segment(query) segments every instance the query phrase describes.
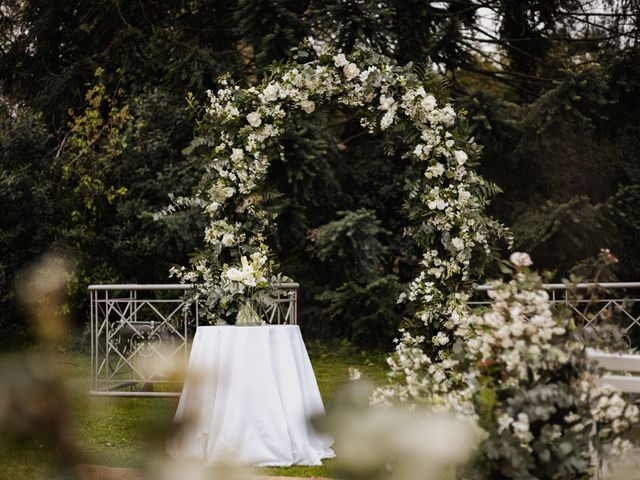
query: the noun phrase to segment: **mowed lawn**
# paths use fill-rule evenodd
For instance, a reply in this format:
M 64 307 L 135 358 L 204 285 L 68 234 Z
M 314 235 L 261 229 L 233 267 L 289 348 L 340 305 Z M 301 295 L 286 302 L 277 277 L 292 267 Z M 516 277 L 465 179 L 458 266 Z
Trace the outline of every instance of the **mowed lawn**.
M 110 466 L 140 468 L 153 461 L 163 451 L 162 440 L 170 427 L 178 399 L 152 398 L 112 398 L 88 396 L 90 368 L 88 356 L 75 353 L 68 353 L 55 356 L 65 376 L 73 407 L 73 418 L 75 442 L 84 454 L 88 463 Z M 378 383 L 384 381 L 385 371 L 384 355 L 359 352 L 344 346 L 333 348 L 311 343 L 307 346 L 325 405 L 330 407 L 333 394 L 347 381 L 349 367 L 359 368 L 371 381 Z M 0 478 L 19 480 L 50 479 L 56 468 L 56 458 L 45 437 L 29 437 L 7 444 L 0 433 Z M 259 474 L 267 475 L 311 477 L 316 476 L 331 476 L 331 460 L 321 467 L 257 468 Z

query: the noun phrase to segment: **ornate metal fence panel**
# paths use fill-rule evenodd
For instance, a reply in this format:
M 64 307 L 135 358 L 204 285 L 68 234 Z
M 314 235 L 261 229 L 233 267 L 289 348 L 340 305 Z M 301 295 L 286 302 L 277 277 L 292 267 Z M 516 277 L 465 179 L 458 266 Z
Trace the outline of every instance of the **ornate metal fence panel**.
M 596 331 L 601 323 L 613 321 L 617 322 L 633 347 L 640 348 L 640 282 L 621 282 L 619 283 L 583 283 L 570 287 L 563 284 L 544 284 L 544 288 L 549 292 L 549 301 L 554 304 L 562 304 L 568 306 L 574 313 L 575 319 L 582 320 L 583 325 L 591 327 Z M 490 303 L 485 293 L 493 288 L 488 285 L 481 285 L 476 288 L 476 294 L 471 304 L 485 305 Z
M 179 396 L 179 382 L 165 375 L 174 363 L 187 360 L 190 326 L 198 321 L 197 305 L 188 305 L 184 294 L 192 285 L 93 285 L 89 287 L 91 302 L 92 378 L 91 394 L 100 395 L 135 396 Z
M 91 394 L 107 396 L 179 396 L 182 385 L 180 379 L 171 378 L 170 372 L 176 364 L 187 364 L 190 340 L 201 319 L 199 303 L 190 301 L 187 294 L 193 285 L 117 285 L 93 285 L 89 286 L 91 315 Z M 269 324 L 297 324 L 297 295 L 299 287 L 297 283 L 278 284 L 271 302 L 258 308 L 262 319 Z
M 279 325 L 286 324 L 297 325 L 297 300 L 299 285 L 298 283 L 283 283 L 277 285 L 277 289 L 274 294 L 272 299 L 272 303 L 259 307 L 260 314 L 262 318 L 266 323 Z

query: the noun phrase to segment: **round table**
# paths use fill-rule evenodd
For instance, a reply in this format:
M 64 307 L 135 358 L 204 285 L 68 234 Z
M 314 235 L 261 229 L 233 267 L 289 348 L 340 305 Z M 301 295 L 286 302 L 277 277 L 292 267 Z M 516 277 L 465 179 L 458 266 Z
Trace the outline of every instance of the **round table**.
M 211 326 L 197 327 L 189 360 L 187 375 L 175 417 L 175 421 L 186 424 L 180 434 L 168 445 L 168 451 L 172 456 L 202 461 L 207 464 L 226 463 L 261 466 L 320 465 L 323 458 L 333 457 L 332 440 L 316 433 L 308 423 L 309 418 L 325 413 L 314 373 L 298 325 L 275 325 L 271 326 Z

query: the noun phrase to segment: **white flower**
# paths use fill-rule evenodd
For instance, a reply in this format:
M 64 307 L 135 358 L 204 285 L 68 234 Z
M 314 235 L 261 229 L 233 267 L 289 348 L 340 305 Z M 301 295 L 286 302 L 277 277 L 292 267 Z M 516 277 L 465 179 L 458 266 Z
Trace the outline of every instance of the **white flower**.
M 359 75 L 360 71 L 357 66 L 353 63 L 348 63 L 343 69 L 345 76 L 348 80 L 353 78 Z
M 464 241 L 460 238 L 457 237 L 453 239 L 451 243 L 456 250 L 460 250 L 464 249 Z
M 439 162 L 436 163 L 436 164 L 428 168 L 426 172 L 425 173 L 425 177 L 429 178 L 433 178 L 441 176 L 445 171 L 445 169 L 444 165 Z
M 237 282 L 241 282 L 244 278 L 245 277 L 244 273 L 240 270 L 234 267 L 230 267 L 227 271 L 226 275 L 229 280 Z
M 432 338 L 432 341 L 434 345 L 441 346 L 446 345 L 450 340 L 448 336 L 444 332 L 440 331 L 437 335 Z
M 232 117 L 237 117 L 239 114 L 239 110 L 234 106 L 229 106 L 226 110 L 229 116 Z
M 467 161 L 468 157 L 466 153 L 464 151 L 460 150 L 456 150 L 455 152 L 454 150 L 454 156 L 456 160 L 459 165 L 462 165 Z
M 256 112 L 250 112 L 246 117 L 247 120 L 250 125 L 255 128 L 259 127 L 262 123 L 260 113 Z
M 391 96 L 380 95 L 380 107 L 378 107 L 382 110 L 389 110 L 395 102 L 395 99 Z
M 421 105 L 422 103 L 422 108 L 427 112 L 431 112 L 437 106 L 437 102 L 434 96 L 432 95 L 428 95 L 422 100 Z
M 505 413 L 505 414 L 500 415 L 497 420 L 498 422 L 498 432 L 501 432 L 506 429 L 514 422 L 513 418 L 509 415 Z
M 362 82 L 365 82 L 369 76 L 370 72 L 369 70 L 364 70 L 366 71 L 361 72 L 359 76 L 359 80 Z
M 440 117 L 442 122 L 445 126 L 453 126 L 456 116 L 456 114 L 451 105 L 447 105 L 441 109 L 440 113 Z
M 278 85 L 273 84 L 269 84 L 264 90 L 264 98 L 269 102 L 273 102 L 277 100 L 280 92 L 280 89 Z
M 510 257 L 510 262 L 517 267 L 527 267 L 532 265 L 533 263 L 528 253 L 522 252 L 514 252 Z
M 581 419 L 581 417 L 572 411 L 571 413 L 567 415 L 564 417 L 564 421 L 568 423 L 572 423 L 576 422 Z
M 437 199 L 435 200 L 429 201 L 427 205 L 430 209 L 435 210 L 435 209 L 439 210 L 443 210 L 447 207 L 447 202 L 442 199 Z
M 512 426 L 515 436 L 524 444 L 528 443 L 534 438 L 529 430 L 530 427 L 528 415 L 525 413 L 519 413 L 517 417 L 517 421 L 513 422 Z
M 242 149 L 232 148 L 232 153 L 230 157 L 232 161 L 236 162 L 242 160 L 244 157 L 244 153 Z
M 341 53 L 335 56 L 334 57 L 334 63 L 336 67 L 340 67 L 344 66 L 348 64 L 348 62 L 344 54 Z
M 305 100 L 301 102 L 301 106 L 303 110 L 304 111 L 309 114 L 313 112 L 315 109 L 315 104 L 313 101 L 309 100 Z
M 396 108 L 395 106 L 386 111 L 386 112 L 383 116 L 380 122 L 380 126 L 381 130 L 386 130 L 391 124 L 392 126 L 395 116 L 396 112 Z
M 440 383 L 446 379 L 446 375 L 442 370 L 438 370 L 433 374 L 433 378 L 434 382 L 439 383 Z
M 460 203 L 464 203 L 471 199 L 471 193 L 466 190 L 460 190 L 458 194 L 458 200 Z
M 234 241 L 234 235 L 230 233 L 225 233 L 222 238 L 222 244 L 227 247 L 229 247 L 233 245 Z
M 524 332 L 525 328 L 525 325 L 521 322 L 516 322 L 511 325 L 511 334 L 517 337 L 521 336 Z M 539 348 L 535 345 L 530 348 L 531 353 L 536 354 L 537 350 L 539 350 Z

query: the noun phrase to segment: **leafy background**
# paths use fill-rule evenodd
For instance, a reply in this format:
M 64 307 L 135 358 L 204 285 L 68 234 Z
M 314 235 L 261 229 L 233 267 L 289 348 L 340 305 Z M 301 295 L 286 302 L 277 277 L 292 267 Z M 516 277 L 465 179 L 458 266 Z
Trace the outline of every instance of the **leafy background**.
M 454 103 L 468 112 L 471 131 L 485 151 L 480 172 L 503 189 L 490 212 L 513 229 L 516 249 L 530 251 L 538 266 L 553 270 L 557 279 L 573 271 L 588 276 L 599 248 L 610 247 L 621 260 L 610 279 L 638 280 L 640 273 L 640 165 L 637 160 L 640 149 L 640 50 L 637 46 L 640 9 L 635 2 L 464 0 L 446 2 L 339 0 L 172 0 L 168 1 L 8 0 L 0 8 L 0 291 L 0 326 L 4 348 L 30 341 L 30 333 L 13 301 L 13 283 L 21 268 L 52 247 L 72 254 L 80 275 L 72 287 L 77 331 L 86 328 L 87 284 L 117 282 L 166 282 L 169 265 L 184 262 L 201 241 L 202 220 L 185 213 L 157 222 L 152 217 L 168 203 L 167 193 L 188 194 L 200 176 L 200 166 L 181 153 L 192 137 L 195 119 L 185 101 L 188 91 L 201 101 L 225 71 L 246 86 L 267 74 L 270 65 L 296 55 L 296 45 L 309 36 L 330 41 L 347 53 L 360 43 L 372 46 L 403 64 L 411 62 L 424 73 L 434 67 L 444 74 Z M 388 346 L 404 312 L 394 301 L 404 282 L 410 279 L 418 258 L 410 238 L 403 236 L 403 188 L 407 165 L 383 143 L 363 133 L 356 117 L 329 107 L 308 118 L 294 117 L 284 139 L 289 161 L 272 165 L 270 181 L 281 194 L 272 204 L 279 213 L 278 230 L 271 240 L 286 273 L 302 283 L 300 318 L 307 335 L 319 338 L 344 338 L 365 346 Z

